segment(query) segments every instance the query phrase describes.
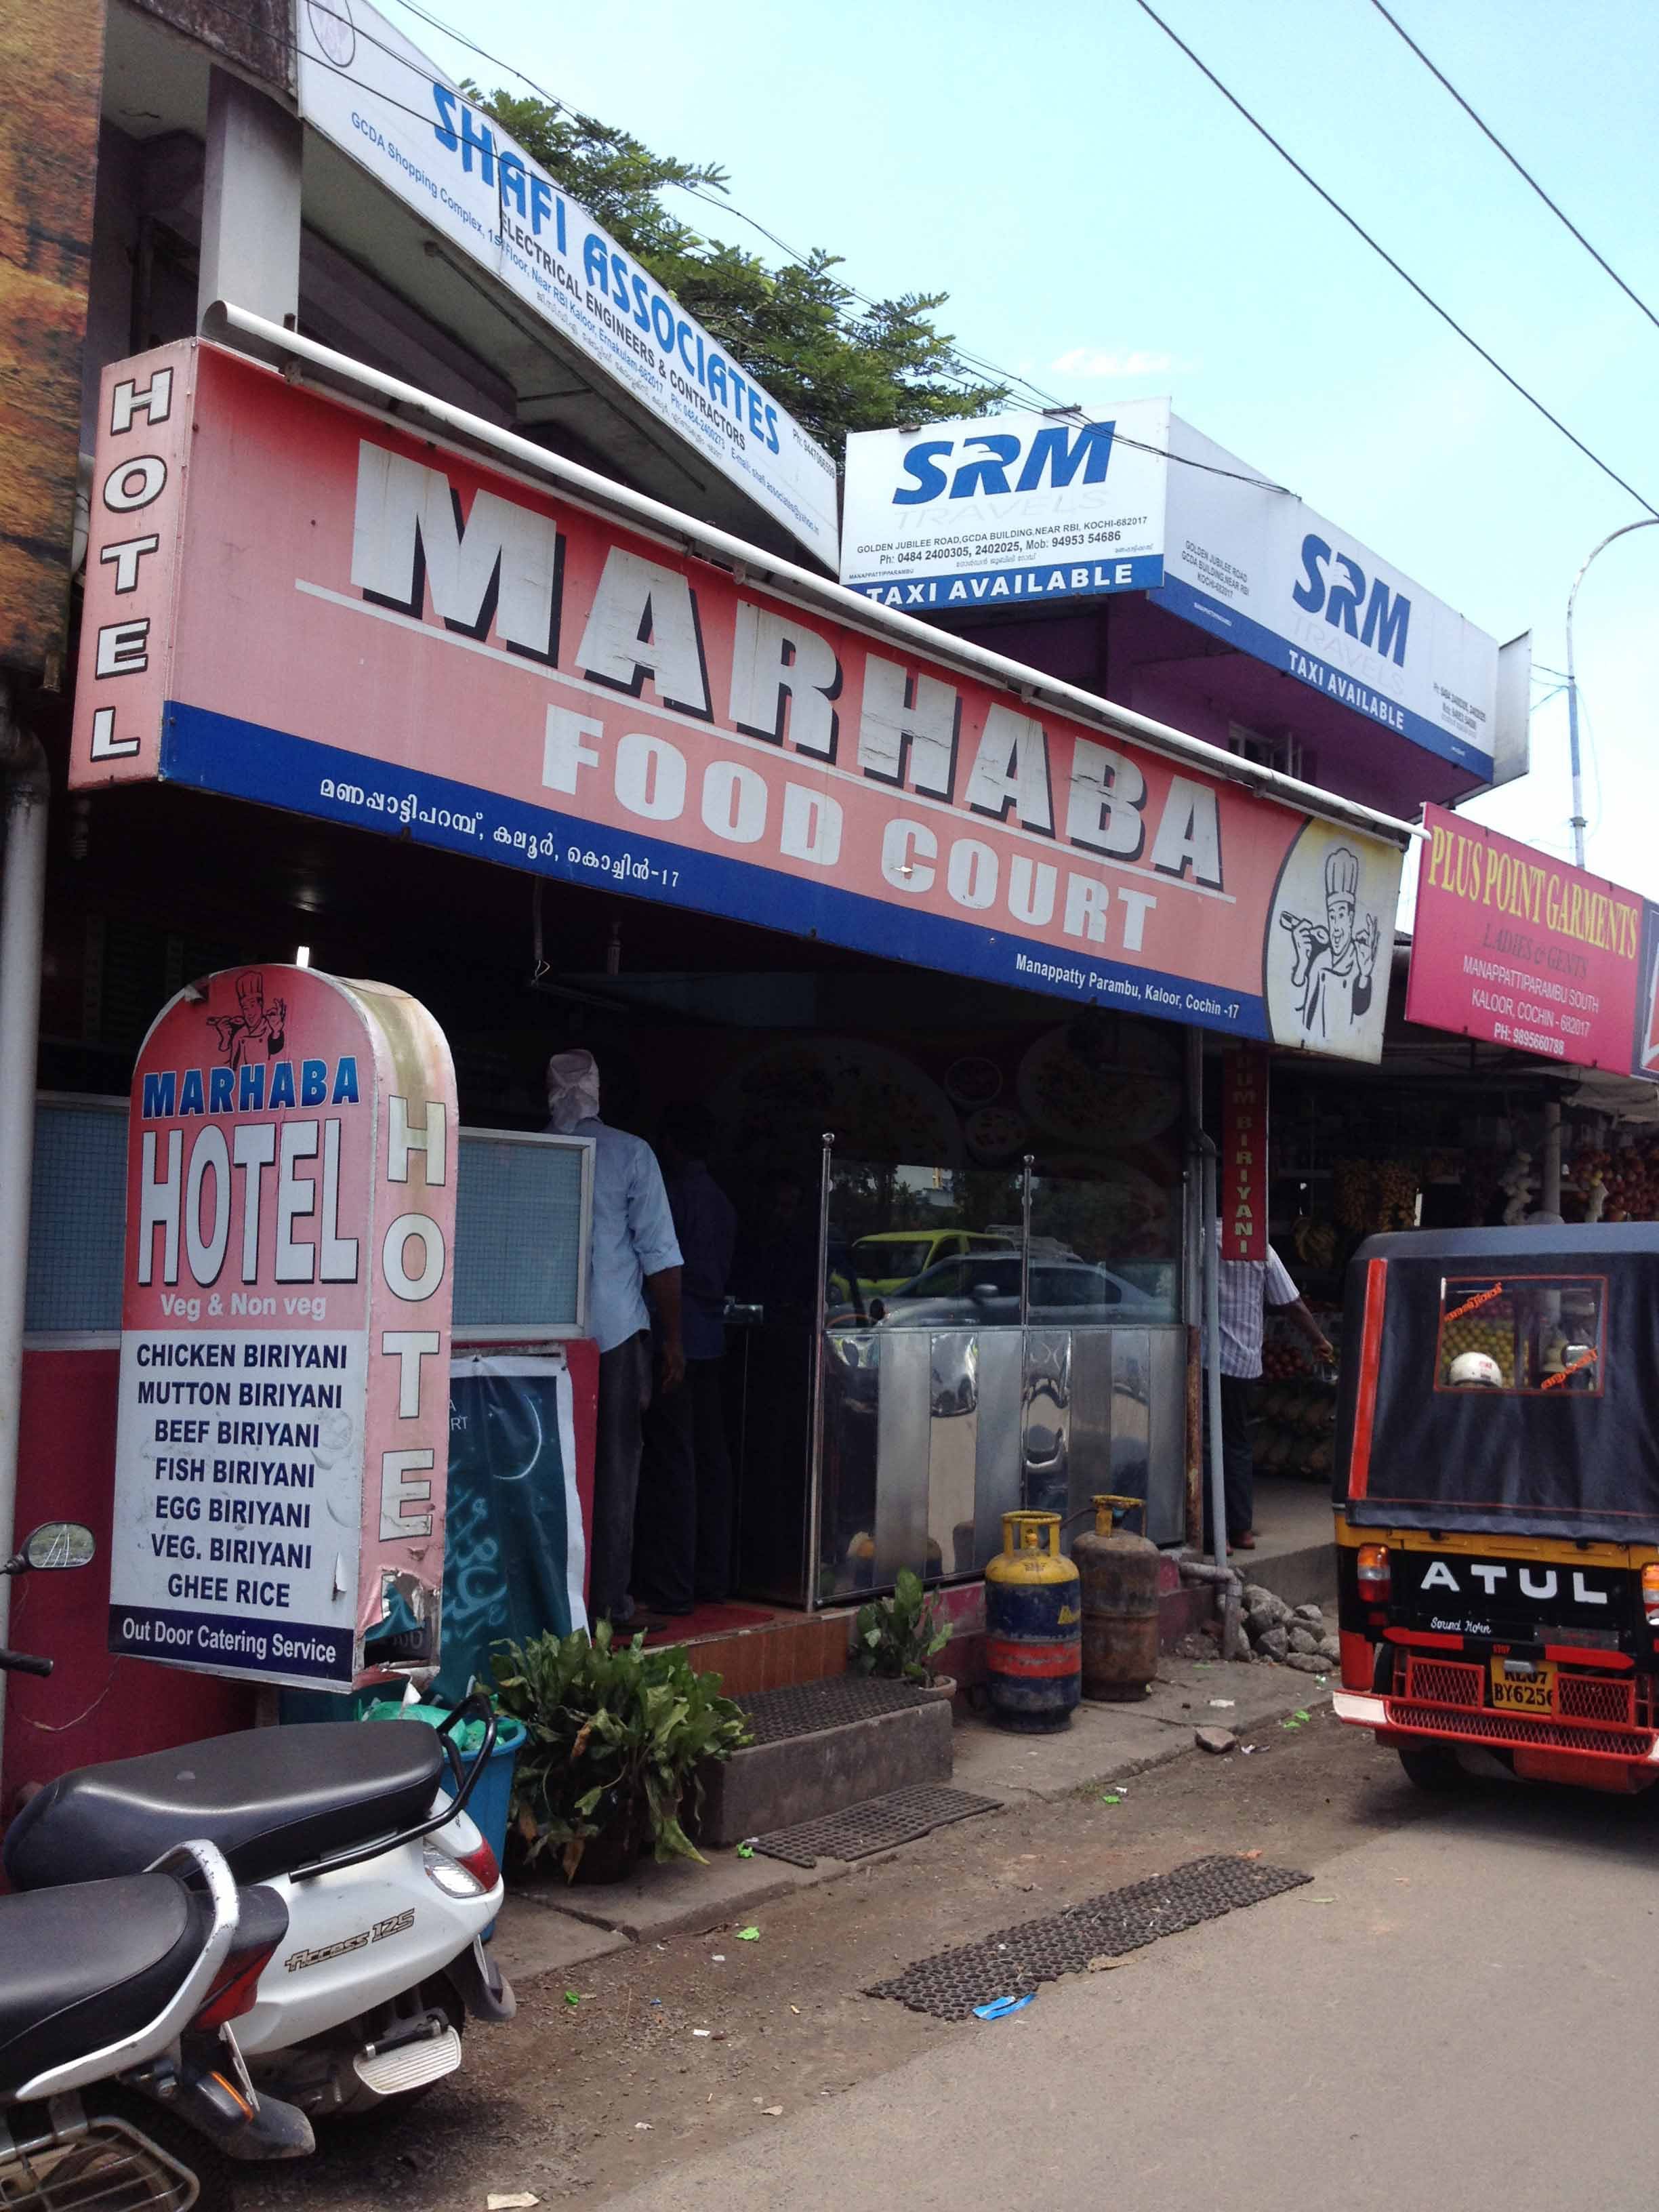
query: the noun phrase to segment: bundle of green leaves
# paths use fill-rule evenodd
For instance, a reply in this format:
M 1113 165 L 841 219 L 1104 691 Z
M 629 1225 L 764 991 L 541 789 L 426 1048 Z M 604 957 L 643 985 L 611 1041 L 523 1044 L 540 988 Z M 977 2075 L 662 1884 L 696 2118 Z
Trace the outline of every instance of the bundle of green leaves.
M 939 1625 L 937 1601 L 928 1596 L 919 1577 L 909 1569 L 900 1571 L 893 1595 L 862 1606 L 856 1619 L 854 1668 L 866 1675 L 926 1683 L 933 1680 L 933 1661 L 951 1638 L 950 1624 Z
M 801 424 L 840 459 L 847 433 L 992 412 L 1010 397 L 1006 385 L 983 380 L 957 357 L 953 339 L 932 320 L 947 295 L 920 292 L 864 302 L 836 275 L 840 258 L 821 248 L 769 268 L 759 254 L 712 237 L 681 221 L 663 202 L 664 190 L 678 187 L 705 203 L 726 192 L 730 178 L 719 166 L 658 155 L 627 131 L 541 99 L 499 88 L 488 94 L 469 81 L 461 88 L 507 128 L 566 190 L 617 238 Z
M 499 1709 L 523 1722 L 527 1734 L 514 1770 L 514 1819 L 532 1861 L 556 1849 L 568 1880 L 574 1879 L 588 1843 L 602 1834 L 620 1835 L 625 1845 L 649 1833 L 657 1861 L 701 1857 L 681 1822 L 689 1804 L 701 1809 L 702 1763 L 727 1758 L 747 1741 L 748 1724 L 738 1706 L 720 1694 L 720 1676 L 694 1672 L 682 1646 L 646 1650 L 642 1636 L 618 1643 L 604 1620 L 593 1633 L 547 1634 L 521 1645 L 511 1642 L 492 1657 Z

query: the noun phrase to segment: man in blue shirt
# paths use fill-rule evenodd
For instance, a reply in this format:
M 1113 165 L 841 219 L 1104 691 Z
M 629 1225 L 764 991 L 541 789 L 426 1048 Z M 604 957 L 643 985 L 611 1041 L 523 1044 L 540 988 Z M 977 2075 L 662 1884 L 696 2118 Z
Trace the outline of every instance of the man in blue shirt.
M 682 1390 L 659 1396 L 647 1413 L 634 1553 L 634 1589 L 647 1611 L 671 1618 L 685 1616 L 699 1603 L 723 1603 L 730 1595 L 732 1480 L 723 1406 L 724 1310 L 737 1234 L 737 1212 L 706 1165 L 714 1129 L 706 1109 L 690 1103 L 671 1109 L 662 1122 L 659 1146 L 677 1238 L 683 1255 L 682 1296 L 686 1380 Z
M 608 1617 L 619 1630 L 631 1623 L 635 1608 L 629 1588 L 644 1417 L 653 1397 L 651 1301 L 660 1328 L 660 1389 L 669 1395 L 683 1388 L 685 1361 L 681 1319 L 681 1256 L 660 1170 L 648 1144 L 599 1120 L 599 1073 L 590 1052 L 577 1049 L 554 1054 L 547 1065 L 548 1131 L 592 1138 L 595 1148 L 588 1283 L 588 1330 L 599 1346 L 599 1369 L 594 1498 L 589 1571 L 589 1615 L 593 1621 Z

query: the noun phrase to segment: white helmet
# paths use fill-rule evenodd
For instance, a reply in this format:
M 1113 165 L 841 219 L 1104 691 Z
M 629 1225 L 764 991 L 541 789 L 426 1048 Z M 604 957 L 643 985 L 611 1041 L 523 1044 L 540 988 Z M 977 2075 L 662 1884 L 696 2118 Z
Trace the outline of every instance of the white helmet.
M 1449 1373 L 1449 1383 L 1451 1388 L 1480 1388 L 1501 1389 L 1503 1382 L 1502 1372 L 1496 1360 L 1486 1353 L 1471 1351 L 1460 1354 L 1452 1361 Z

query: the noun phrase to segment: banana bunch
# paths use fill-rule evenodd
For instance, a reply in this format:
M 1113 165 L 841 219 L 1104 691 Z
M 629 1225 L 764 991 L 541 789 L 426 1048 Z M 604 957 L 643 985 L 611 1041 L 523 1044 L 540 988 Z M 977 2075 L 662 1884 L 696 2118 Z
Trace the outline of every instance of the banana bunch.
M 1332 1224 L 1317 1222 L 1304 1215 L 1297 1219 L 1292 1232 L 1292 1242 L 1298 1260 L 1310 1271 L 1326 1271 L 1334 1265 L 1337 1249 L 1337 1234 Z
M 1334 1190 L 1337 1222 L 1343 1230 L 1352 1232 L 1363 1231 L 1370 1225 L 1373 1198 L 1373 1175 L 1370 1163 L 1356 1160 L 1341 1161 L 1335 1170 Z

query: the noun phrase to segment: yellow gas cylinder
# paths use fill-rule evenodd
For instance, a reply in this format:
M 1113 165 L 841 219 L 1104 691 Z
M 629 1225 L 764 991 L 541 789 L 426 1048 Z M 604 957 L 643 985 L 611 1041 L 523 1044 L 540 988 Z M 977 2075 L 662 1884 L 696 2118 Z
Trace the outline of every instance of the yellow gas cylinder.
M 1081 1665 L 1083 1693 L 1091 1699 L 1122 1701 L 1144 1697 L 1158 1669 L 1159 1639 L 1159 1551 L 1146 1537 L 1126 1532 L 1120 1524 L 1125 1514 L 1145 1505 L 1141 1498 L 1104 1493 L 1094 1496 L 1095 1529 L 1077 1537 L 1072 1548 L 1081 1588 Z
M 1060 1518 L 1054 1513 L 1023 1510 L 1003 1515 L 1004 1549 L 986 1568 L 987 1687 L 993 1717 L 1002 1726 L 1024 1732 L 1065 1728 L 1081 1698 L 1081 1609 L 1079 1571 L 1060 1551 Z

